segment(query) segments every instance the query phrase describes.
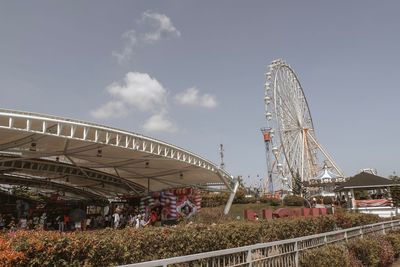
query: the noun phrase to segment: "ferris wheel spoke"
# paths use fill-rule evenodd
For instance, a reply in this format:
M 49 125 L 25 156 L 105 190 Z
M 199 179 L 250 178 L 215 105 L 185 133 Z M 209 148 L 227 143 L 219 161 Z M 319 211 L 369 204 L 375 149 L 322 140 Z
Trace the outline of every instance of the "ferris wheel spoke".
M 284 126 L 287 127 L 295 128 L 296 126 L 298 129 L 298 125 L 296 121 L 287 113 L 285 113 L 278 109 L 277 116 L 280 120 L 280 121 L 284 122 Z
M 285 140 L 289 148 L 286 152 L 285 150 L 285 155 L 287 159 L 289 169 L 292 173 L 295 163 L 296 155 L 298 154 L 299 146 L 299 142 L 300 142 L 299 138 L 300 136 L 298 132 L 295 132 L 293 139 L 287 139 Z M 291 144 L 289 141 L 289 140 L 293 140 Z
M 284 101 L 282 101 L 286 106 L 291 113 L 295 121 L 298 121 L 297 111 L 295 105 L 295 104 L 293 101 L 293 93 L 291 89 L 287 90 L 287 88 L 292 88 L 291 86 L 286 83 L 286 82 L 288 78 L 286 74 L 283 78 L 282 75 L 283 70 L 281 73 L 280 71 L 280 78 L 283 82 L 282 86 L 280 86 L 278 85 L 279 90 Z M 289 106 L 290 103 L 290 108 Z
M 290 88 L 291 90 L 287 92 L 288 99 L 291 101 L 293 106 L 296 111 L 297 116 L 298 115 L 301 115 L 300 108 L 298 100 L 299 100 L 299 96 L 298 87 L 297 83 L 293 82 L 296 80 L 294 75 L 291 69 L 286 67 L 285 69 L 286 73 L 287 79 L 285 79 L 287 88 Z M 298 121 L 300 118 L 300 116 L 298 116 Z
M 280 99 L 279 103 L 281 104 L 280 107 L 282 112 L 279 114 L 282 114 L 282 116 L 286 115 L 288 116 L 284 118 L 289 118 L 294 124 L 298 125 L 298 121 L 297 117 L 295 113 L 287 104 L 287 103 L 286 99 Z
M 312 146 L 312 144 L 309 139 L 307 134 L 306 138 L 307 152 L 309 156 L 310 160 L 310 169 L 312 173 L 312 177 L 316 177 L 317 175 L 317 171 L 315 167 L 317 163 L 317 159 L 315 154 L 314 152 L 316 148 Z

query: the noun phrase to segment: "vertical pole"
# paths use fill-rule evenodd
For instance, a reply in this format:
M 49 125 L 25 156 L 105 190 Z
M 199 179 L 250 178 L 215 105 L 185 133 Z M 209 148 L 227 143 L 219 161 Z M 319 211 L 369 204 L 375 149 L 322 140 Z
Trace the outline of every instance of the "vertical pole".
M 148 178 L 148 183 L 147 190 L 148 188 L 148 193 L 150 193 L 150 178 Z
M 304 182 L 304 154 L 305 138 L 306 130 L 303 129 L 302 134 L 302 138 L 301 155 L 301 182 Z M 303 196 L 302 191 L 301 189 L 300 196 Z
M 298 267 L 299 267 L 299 256 L 298 245 L 298 241 L 296 241 L 294 246 L 295 254 L 295 266 Z
M 238 189 L 239 185 L 239 180 L 237 180 L 232 191 L 231 192 L 228 200 L 225 206 L 224 213 L 225 215 L 228 214 L 230 209 L 235 195 Z
M 251 267 L 252 265 L 252 251 L 250 248 L 247 252 L 246 263 L 248 264 L 247 266 Z
M 351 199 L 352 197 L 351 202 L 352 207 L 351 208 L 355 210 L 356 210 L 357 206 L 356 208 L 356 203 L 355 198 L 354 189 L 351 189 Z

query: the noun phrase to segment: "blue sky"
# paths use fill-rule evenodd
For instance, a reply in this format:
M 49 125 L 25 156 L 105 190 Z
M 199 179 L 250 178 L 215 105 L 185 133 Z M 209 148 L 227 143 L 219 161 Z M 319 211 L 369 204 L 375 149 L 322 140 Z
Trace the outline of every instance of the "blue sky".
M 226 168 L 233 174 L 251 178 L 247 183 L 255 183 L 257 174 L 263 177 L 266 172 L 264 143 L 259 129 L 265 125 L 263 105 L 264 74 L 270 61 L 282 57 L 294 68 L 299 77 L 309 103 L 318 139 L 331 154 L 347 175 L 354 175 L 361 168 L 377 168 L 379 174 L 386 176 L 399 169 L 398 156 L 398 101 L 400 94 L 398 88 L 400 33 L 399 3 L 395 1 L 225 1 L 7 1 L 0 3 L 0 107 L 63 116 L 95 122 L 144 134 L 164 140 L 190 150 L 215 162 L 219 162 L 219 143 L 224 143 Z

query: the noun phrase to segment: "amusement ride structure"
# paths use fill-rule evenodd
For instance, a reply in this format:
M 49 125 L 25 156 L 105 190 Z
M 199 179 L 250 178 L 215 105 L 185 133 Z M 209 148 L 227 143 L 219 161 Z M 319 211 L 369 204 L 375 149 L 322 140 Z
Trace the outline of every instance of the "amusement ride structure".
M 301 85 L 297 76 L 291 67 L 281 59 L 271 61 L 266 74 L 265 93 L 265 114 L 267 123 L 267 127 L 262 129 L 266 148 L 267 168 L 267 177 L 264 186 L 264 192 L 273 193 L 278 190 L 292 191 L 296 179 L 307 186 L 314 184 L 329 183 L 337 181 L 342 181 L 345 177 L 342 171 L 329 154 L 318 141 L 315 134 L 315 130 L 308 104 Z

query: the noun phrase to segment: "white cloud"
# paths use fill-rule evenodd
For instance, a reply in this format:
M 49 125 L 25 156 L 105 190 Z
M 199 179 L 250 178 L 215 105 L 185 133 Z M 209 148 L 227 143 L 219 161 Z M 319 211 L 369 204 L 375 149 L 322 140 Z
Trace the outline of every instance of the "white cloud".
M 161 112 L 161 113 L 154 114 L 147 120 L 143 126 L 144 130 L 150 132 L 168 132 L 172 133 L 177 131 L 177 129 L 175 125 L 166 117 L 166 113 L 165 112 Z
M 193 87 L 189 88 L 183 92 L 176 95 L 175 99 L 178 103 L 182 105 L 197 106 L 208 108 L 215 108 L 218 104 L 214 96 L 207 94 L 200 95 L 199 91 L 197 88 Z
M 147 11 L 142 14 L 141 22 L 145 24 L 146 28 L 151 28 L 147 31 L 141 32 L 137 32 L 133 29 L 127 31 L 122 34 L 122 38 L 124 41 L 124 46 L 121 52 L 113 51 L 111 55 L 115 56 L 120 64 L 126 62 L 131 59 L 134 54 L 136 47 L 145 44 L 151 44 L 159 41 L 164 38 L 179 37 L 181 34 L 175 27 L 172 23 L 170 18 L 166 15 L 148 11 Z
M 157 80 L 146 73 L 130 72 L 125 75 L 124 83 L 113 83 L 106 88 L 112 100 L 89 113 L 96 119 L 106 119 L 125 116 L 129 115 L 134 110 L 150 113 L 150 116 L 143 125 L 143 129 L 148 132 L 173 132 L 177 131 L 177 127 L 173 123 L 168 117 L 167 102 L 167 90 Z
M 156 13 L 147 11 L 142 14 L 142 21 L 147 22 L 155 29 L 149 32 L 145 33 L 143 39 L 147 42 L 152 43 L 157 41 L 163 38 L 172 37 L 179 37 L 181 34 L 175 27 L 172 23 L 170 18 L 163 14 Z
M 107 119 L 113 117 L 120 117 L 124 116 L 128 114 L 128 111 L 126 107 L 123 102 L 117 101 L 110 101 L 97 109 L 90 112 L 93 117 L 97 119 Z
M 167 91 L 156 79 L 152 78 L 146 73 L 130 72 L 125 75 L 124 81 L 125 83 L 121 85 L 117 83 L 112 83 L 107 89 L 111 96 L 119 101 L 123 102 L 128 105 L 136 108 L 142 111 L 147 111 L 156 110 L 160 108 L 165 106 L 166 100 Z

